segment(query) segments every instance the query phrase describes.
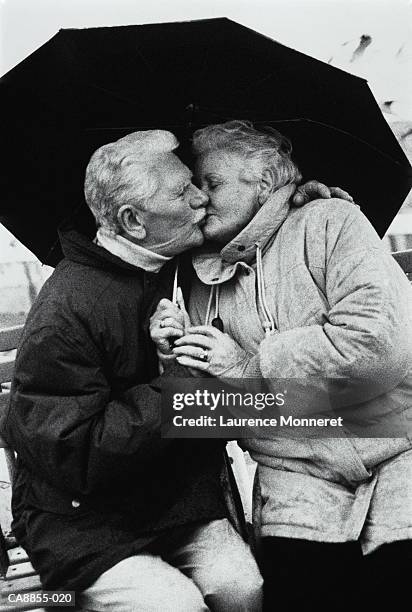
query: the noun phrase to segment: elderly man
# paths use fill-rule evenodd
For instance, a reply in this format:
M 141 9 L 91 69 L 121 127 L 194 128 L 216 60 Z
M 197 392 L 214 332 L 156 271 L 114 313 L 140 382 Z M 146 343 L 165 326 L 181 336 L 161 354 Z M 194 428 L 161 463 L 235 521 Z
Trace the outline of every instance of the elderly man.
M 208 440 L 179 441 L 160 439 L 160 393 L 165 376 L 158 377 L 157 354 L 148 334 L 149 318 L 161 296 L 171 296 L 175 254 L 203 243 L 201 224 L 205 215 L 206 197 L 191 182 L 191 173 L 172 152 L 179 145 L 171 132 L 151 131 L 133 133 L 94 152 L 86 171 L 85 198 L 99 225 L 95 241 L 72 229 L 60 233 L 65 256 L 43 288 L 28 317 L 17 358 L 10 410 L 4 434 L 19 456 L 13 498 L 14 530 L 20 542 L 27 550 L 45 588 L 79 591 L 78 601 L 84 609 L 189 612 L 204 610 L 259 610 L 262 579 L 250 551 L 230 523 L 220 481 L 224 454 L 224 441 Z M 185 375 L 182 366 L 173 365 L 166 374 Z

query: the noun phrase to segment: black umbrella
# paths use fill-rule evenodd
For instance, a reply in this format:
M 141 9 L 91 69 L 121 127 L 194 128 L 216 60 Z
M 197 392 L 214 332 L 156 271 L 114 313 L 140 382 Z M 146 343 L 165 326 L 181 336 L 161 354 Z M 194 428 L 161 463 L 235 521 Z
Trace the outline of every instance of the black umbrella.
M 1 131 L 4 156 L 1 171 L 0 221 L 45 262 L 54 264 L 61 256 L 56 240 L 56 227 L 64 219 L 85 212 L 82 191 L 85 166 L 92 152 L 102 144 L 116 139 L 131 131 L 153 128 L 171 129 L 183 143 L 182 157 L 188 159 L 188 140 L 194 128 L 232 118 L 249 119 L 260 125 L 272 125 L 292 138 L 296 160 L 305 176 L 345 188 L 355 197 L 380 234 L 384 233 L 411 187 L 410 165 L 383 117 L 365 81 L 275 42 L 243 26 L 224 18 L 190 22 L 61 31 L 0 80 Z

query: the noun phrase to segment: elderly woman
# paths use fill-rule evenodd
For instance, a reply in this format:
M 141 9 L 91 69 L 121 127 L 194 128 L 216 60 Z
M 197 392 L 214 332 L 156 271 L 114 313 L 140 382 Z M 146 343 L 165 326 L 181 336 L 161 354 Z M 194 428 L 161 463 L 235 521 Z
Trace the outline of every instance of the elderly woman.
M 206 221 L 203 231 L 208 243 L 192 257 L 197 278 L 191 292 L 190 315 L 194 326 L 175 342 L 174 352 L 179 362 L 203 374 L 228 378 L 246 378 L 285 379 L 316 379 L 321 392 L 328 395 L 332 404 L 346 405 L 351 415 L 397 413 L 406 423 L 412 416 L 412 340 L 411 289 L 403 272 L 382 246 L 379 238 L 358 207 L 338 199 L 314 201 L 301 208 L 292 208 L 290 203 L 301 175 L 292 160 L 290 143 L 275 130 L 258 131 L 248 122 L 234 121 L 196 131 L 194 141 L 199 185 L 209 198 Z M 336 592 L 342 606 L 353 600 L 353 593 L 341 588 L 343 576 L 350 586 L 369 570 L 382 594 L 401 591 L 390 579 L 405 572 L 412 548 L 412 437 L 409 430 L 395 438 L 305 437 L 289 436 L 250 439 L 242 441 L 258 464 L 257 473 L 261 491 L 260 524 L 266 610 L 274 610 L 283 593 L 290 604 L 316 610 L 319 602 L 336 609 Z M 307 404 L 299 407 L 301 415 L 316 412 L 315 400 L 308 392 Z M 351 385 L 331 385 L 331 379 L 347 379 Z

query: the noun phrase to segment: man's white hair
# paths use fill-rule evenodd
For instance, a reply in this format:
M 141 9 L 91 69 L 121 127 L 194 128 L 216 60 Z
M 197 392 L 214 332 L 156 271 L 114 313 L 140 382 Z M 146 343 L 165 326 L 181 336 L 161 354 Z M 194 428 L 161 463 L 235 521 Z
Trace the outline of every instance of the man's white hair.
M 158 186 L 158 175 L 156 171 L 156 162 L 161 155 L 171 152 L 179 146 L 179 142 L 171 132 L 160 130 L 150 130 L 131 133 L 115 142 L 104 145 L 95 151 L 90 160 L 86 169 L 84 189 L 85 199 L 95 218 L 98 226 L 103 226 L 111 229 L 117 233 L 120 229 L 117 217 L 118 210 L 123 205 L 129 203 L 138 208 L 143 209 L 146 201 L 154 194 Z

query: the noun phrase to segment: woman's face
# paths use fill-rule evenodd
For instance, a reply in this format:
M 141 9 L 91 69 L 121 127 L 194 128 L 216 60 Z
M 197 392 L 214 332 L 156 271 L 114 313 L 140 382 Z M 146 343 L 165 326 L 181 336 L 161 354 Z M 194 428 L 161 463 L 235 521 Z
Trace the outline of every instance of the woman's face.
M 222 244 L 227 244 L 249 223 L 258 210 L 257 182 L 248 177 L 246 170 L 247 161 L 238 154 L 222 151 L 212 151 L 198 158 L 196 165 L 196 179 L 200 189 L 209 197 L 206 206 L 206 219 L 202 229 L 205 239 Z

